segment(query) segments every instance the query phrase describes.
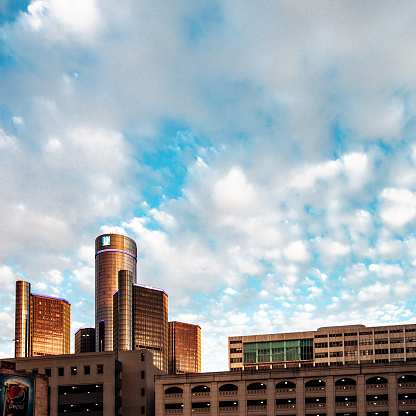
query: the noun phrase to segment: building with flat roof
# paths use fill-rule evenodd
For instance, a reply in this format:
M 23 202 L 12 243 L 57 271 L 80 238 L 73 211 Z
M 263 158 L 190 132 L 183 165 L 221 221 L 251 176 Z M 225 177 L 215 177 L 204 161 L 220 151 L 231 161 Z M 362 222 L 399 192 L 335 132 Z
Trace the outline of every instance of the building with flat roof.
M 201 415 L 220 416 L 389 416 L 416 416 L 416 362 L 401 362 L 379 363 L 364 362 L 360 364 L 354 363 L 342 366 L 277 368 L 269 370 L 253 370 L 177 375 L 156 375 L 155 380 L 155 416 L 194 416 Z
M 16 364 L 16 369 L 29 373 L 47 376 L 49 383 L 49 410 L 48 414 L 62 416 L 70 415 L 109 416 L 119 415 L 130 416 L 144 415 L 149 416 L 154 416 L 154 376 L 163 373 L 153 365 L 152 354 L 146 350 L 139 350 L 135 351 L 120 351 L 117 358 L 115 352 L 104 352 L 12 359 Z
M 329 366 L 368 362 L 377 363 L 397 362 L 404 361 L 416 361 L 416 323 L 407 325 L 399 325 L 368 327 L 361 325 L 357 325 L 326 327 L 313 331 L 260 335 L 236 336 L 228 337 L 229 367 L 230 371 L 253 369 L 270 369 L 282 367 L 317 366 Z
M 168 295 L 161 289 L 139 284 L 131 284 L 131 278 L 128 273 L 124 271 L 120 271 L 119 276 L 119 287 L 113 296 L 114 326 L 114 350 L 119 351 L 133 349 L 141 349 L 145 348 L 152 352 L 154 365 L 163 371 L 168 373 Z
M 197 325 L 173 321 L 169 323 L 169 374 L 197 373 L 201 373 L 201 328 Z
M 95 241 L 95 317 L 96 339 L 96 351 L 113 351 L 113 294 L 118 288 L 118 271 L 123 270 L 131 272 L 134 284 L 136 280 L 137 249 L 136 244 L 132 239 L 124 235 L 118 234 L 104 234 L 97 237 Z
M 91 352 L 95 352 L 95 328 L 91 327 L 86 327 L 82 328 L 79 328 L 75 335 L 75 354 Z
M 29 282 L 18 280 L 16 284 L 15 332 L 15 357 L 26 357 L 56 354 L 69 354 L 70 350 L 70 321 L 71 305 L 67 300 L 50 296 L 31 293 L 31 286 Z

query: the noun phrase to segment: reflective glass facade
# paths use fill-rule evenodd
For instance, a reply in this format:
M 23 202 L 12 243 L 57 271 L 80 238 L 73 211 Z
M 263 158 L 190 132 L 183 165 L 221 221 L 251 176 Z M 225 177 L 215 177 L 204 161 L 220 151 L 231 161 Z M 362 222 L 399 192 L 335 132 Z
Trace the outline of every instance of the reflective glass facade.
M 201 330 L 199 326 L 180 322 L 169 322 L 169 374 L 192 373 L 197 373 L 201 372 Z
M 30 353 L 30 283 L 19 279 L 16 283 L 16 295 L 15 318 L 15 357 L 28 357 Z
M 95 243 L 95 318 L 96 328 L 100 328 L 96 333 L 96 351 L 109 351 L 113 350 L 113 293 L 118 290 L 118 271 L 125 270 L 132 272 L 134 283 L 136 280 L 136 274 L 137 252 L 136 243 L 130 238 L 126 236 L 118 234 L 105 234 L 96 238 Z
M 292 361 L 309 360 L 313 360 L 313 339 L 298 339 L 300 340 L 277 341 L 267 342 L 245 343 L 244 346 L 244 353 L 243 360 L 244 364 L 267 363 Z
M 70 304 L 65 300 L 39 295 L 32 294 L 31 298 L 32 344 L 32 356 L 54 355 L 61 354 L 70 354 Z
M 15 330 L 16 348 L 15 353 L 16 357 L 25 357 L 64 354 L 70 354 L 70 318 L 71 306 L 69 302 L 64 299 L 30 293 L 30 283 L 22 281 L 16 281 L 16 318 Z
M 153 354 L 153 364 L 163 371 L 168 372 L 168 296 L 163 290 L 142 285 L 135 284 L 133 287 L 133 349 L 149 349 Z

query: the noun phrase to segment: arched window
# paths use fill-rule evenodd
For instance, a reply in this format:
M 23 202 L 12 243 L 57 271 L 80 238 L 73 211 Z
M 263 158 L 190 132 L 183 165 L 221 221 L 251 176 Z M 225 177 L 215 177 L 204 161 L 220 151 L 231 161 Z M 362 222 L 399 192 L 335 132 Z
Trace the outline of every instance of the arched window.
M 265 384 L 260 382 L 254 382 L 256 383 L 252 383 L 247 386 L 247 391 L 256 390 L 263 390 L 267 388 Z
M 309 380 L 309 381 L 305 383 L 305 387 L 325 387 L 325 381 L 324 381 L 320 379 L 312 379 L 314 380 Z
M 192 388 L 192 393 L 205 392 L 210 392 L 210 388 L 206 386 L 202 385 L 199 385 Z
M 221 386 L 220 385 L 219 390 L 221 392 L 238 391 L 238 386 L 237 386 L 233 384 L 225 384 Z
M 165 390 L 165 394 L 172 394 L 183 393 L 183 390 L 180 388 L 176 386 L 172 386 L 174 387 L 170 387 Z
M 381 376 L 375 376 L 368 379 L 367 378 L 366 384 L 369 385 L 375 385 L 386 384 L 388 383 L 387 379 Z
M 340 378 L 342 379 L 338 379 L 335 383 L 336 386 L 354 386 L 356 385 L 356 381 L 350 378 Z
M 397 381 L 399 382 L 397 383 L 412 383 L 416 382 L 416 376 L 414 375 L 403 375 L 399 377 Z
M 276 389 L 287 388 L 295 388 L 296 386 L 296 384 L 290 381 L 282 381 L 278 383 L 277 382 L 276 387 L 275 385 Z

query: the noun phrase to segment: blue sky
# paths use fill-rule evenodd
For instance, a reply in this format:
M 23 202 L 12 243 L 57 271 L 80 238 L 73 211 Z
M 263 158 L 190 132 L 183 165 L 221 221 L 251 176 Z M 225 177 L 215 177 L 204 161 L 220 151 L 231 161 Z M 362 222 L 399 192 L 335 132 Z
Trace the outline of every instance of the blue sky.
M 199 324 L 202 330 L 203 371 L 227 370 L 227 336 L 305 330 L 340 324 L 381 325 L 415 323 L 416 245 L 416 4 L 412 1 L 254 1 L 178 1 L 36 0 L 31 2 L 6 0 L 0 3 L 0 208 L 0 357 L 13 355 L 15 281 L 19 276 L 31 282 L 33 292 L 61 296 L 72 302 L 72 332 L 94 322 L 94 237 L 115 229 L 132 237 L 138 244 L 138 282 L 164 289 L 169 295 L 169 319 Z

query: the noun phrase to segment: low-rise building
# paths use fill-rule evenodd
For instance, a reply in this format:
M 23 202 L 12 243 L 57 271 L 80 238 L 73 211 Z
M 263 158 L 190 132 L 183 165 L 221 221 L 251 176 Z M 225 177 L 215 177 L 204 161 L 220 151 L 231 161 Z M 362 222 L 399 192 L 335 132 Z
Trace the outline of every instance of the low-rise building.
M 153 365 L 153 355 L 147 350 L 132 350 L 130 351 L 118 351 L 118 357 L 114 351 L 104 352 L 46 356 L 42 357 L 18 358 L 8 360 L 16 363 L 16 369 L 28 373 L 46 375 L 49 380 L 49 414 L 63 416 L 74 414 L 80 415 L 88 412 L 88 416 L 114 416 L 114 414 L 122 414 L 126 416 L 141 415 L 154 416 L 154 375 L 164 373 Z
M 160 375 L 155 377 L 155 401 L 156 405 L 155 416 L 196 416 L 200 414 L 208 416 L 369 416 L 416 416 L 416 362 L 392 362 L 390 363 L 357 363 L 341 366 L 281 368 L 267 370 L 249 370 L 234 372 L 224 372 L 176 375 Z
M 313 331 L 261 335 L 235 336 L 228 338 L 229 366 L 230 371 L 252 369 L 270 369 L 284 367 L 343 365 L 350 363 L 362 363 L 366 362 L 377 363 L 397 362 L 404 361 L 416 361 L 416 324 L 410 325 L 400 325 L 369 327 L 362 325 L 357 325 L 326 327 Z

